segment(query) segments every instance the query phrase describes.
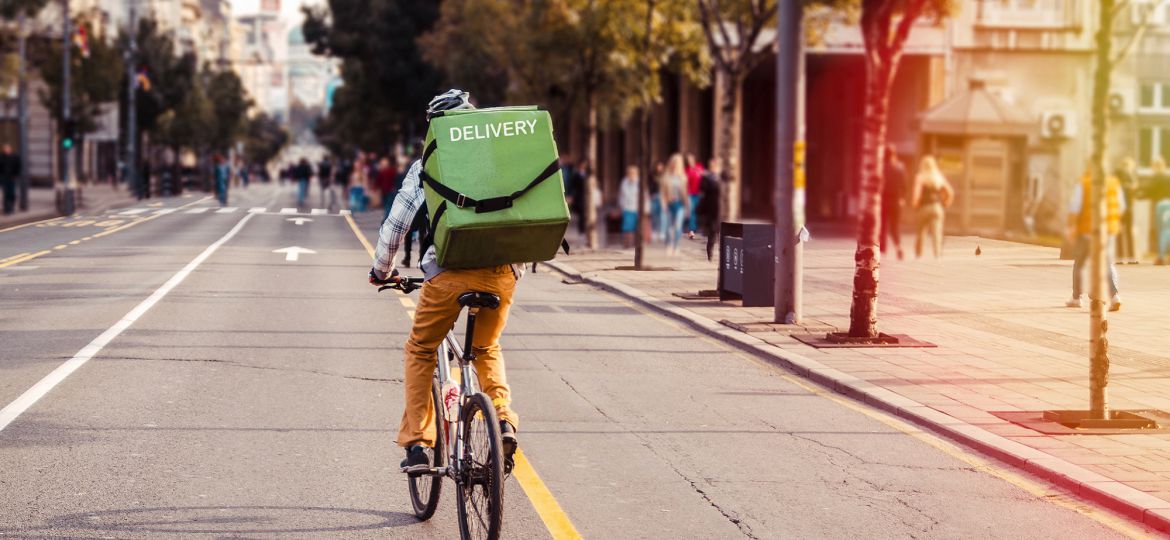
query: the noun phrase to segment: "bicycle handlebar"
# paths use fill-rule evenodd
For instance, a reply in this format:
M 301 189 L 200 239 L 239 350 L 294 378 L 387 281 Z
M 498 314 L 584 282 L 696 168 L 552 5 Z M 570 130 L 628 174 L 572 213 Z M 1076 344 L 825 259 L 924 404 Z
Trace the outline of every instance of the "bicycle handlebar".
M 423 278 L 402 277 L 397 282 L 384 284 L 378 288 L 378 293 L 390 289 L 399 290 L 407 294 L 408 294 L 420 288 L 425 279 Z

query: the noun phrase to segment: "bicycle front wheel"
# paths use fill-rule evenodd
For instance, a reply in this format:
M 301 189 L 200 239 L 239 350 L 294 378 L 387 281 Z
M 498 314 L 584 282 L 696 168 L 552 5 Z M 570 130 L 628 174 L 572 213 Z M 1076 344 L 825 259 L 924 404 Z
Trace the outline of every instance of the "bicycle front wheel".
M 482 392 L 468 397 L 461 411 L 463 450 L 461 457 L 461 473 L 457 487 L 459 523 L 462 539 L 498 539 L 502 525 L 503 503 L 503 454 L 498 419 L 490 399 Z
M 408 475 L 408 484 L 413 510 L 417 519 L 424 521 L 430 519 L 435 512 L 440 498 L 442 481 L 442 476 L 421 475 L 412 477 Z M 432 397 L 435 414 L 436 435 L 433 450 L 432 466 L 437 467 L 444 466 L 446 455 L 443 415 L 443 404 L 437 379 L 432 379 Z

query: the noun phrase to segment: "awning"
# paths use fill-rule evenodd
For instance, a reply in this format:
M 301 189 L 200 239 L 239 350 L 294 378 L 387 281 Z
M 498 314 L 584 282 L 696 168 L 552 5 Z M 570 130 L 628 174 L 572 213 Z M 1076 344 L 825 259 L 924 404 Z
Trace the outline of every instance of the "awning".
M 1036 129 L 1036 120 L 1024 110 L 1007 103 L 1001 98 L 987 89 L 982 81 L 973 80 L 968 89 L 944 101 L 921 115 L 921 130 L 922 134 L 976 136 L 1026 136 Z

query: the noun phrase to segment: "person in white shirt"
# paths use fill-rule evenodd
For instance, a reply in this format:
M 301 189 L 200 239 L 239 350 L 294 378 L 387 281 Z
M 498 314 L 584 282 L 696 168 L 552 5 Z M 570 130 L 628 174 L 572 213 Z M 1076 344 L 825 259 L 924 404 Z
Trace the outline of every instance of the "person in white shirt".
M 626 175 L 621 182 L 619 196 L 619 205 L 621 210 L 623 242 L 625 248 L 633 247 L 634 237 L 638 220 L 638 206 L 639 172 L 637 167 L 632 165 L 627 168 Z

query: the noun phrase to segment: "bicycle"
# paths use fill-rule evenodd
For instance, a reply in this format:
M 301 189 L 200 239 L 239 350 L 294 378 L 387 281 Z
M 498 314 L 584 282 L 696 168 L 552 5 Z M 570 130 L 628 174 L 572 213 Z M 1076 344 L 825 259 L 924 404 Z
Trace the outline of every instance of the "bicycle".
M 425 469 L 409 470 L 404 467 L 415 517 L 421 521 L 431 519 L 437 507 L 444 475 L 455 482 L 458 501 L 457 507 L 461 539 L 479 538 L 498 539 L 502 525 L 504 474 L 504 456 L 499 422 L 491 399 L 479 390 L 473 363 L 475 356 L 472 347 L 476 317 L 480 309 L 497 309 L 501 300 L 495 294 L 471 291 L 460 295 L 458 302 L 468 311 L 465 347 L 461 347 L 452 328 L 440 345 L 431 391 L 435 412 L 436 430 L 432 466 Z M 459 362 L 460 376 L 459 384 L 460 394 L 453 411 L 447 411 L 441 390 L 451 379 L 450 362 L 457 358 Z M 408 294 L 420 288 L 424 280 L 420 278 L 400 278 L 398 282 L 380 286 L 378 292 L 393 288 Z

